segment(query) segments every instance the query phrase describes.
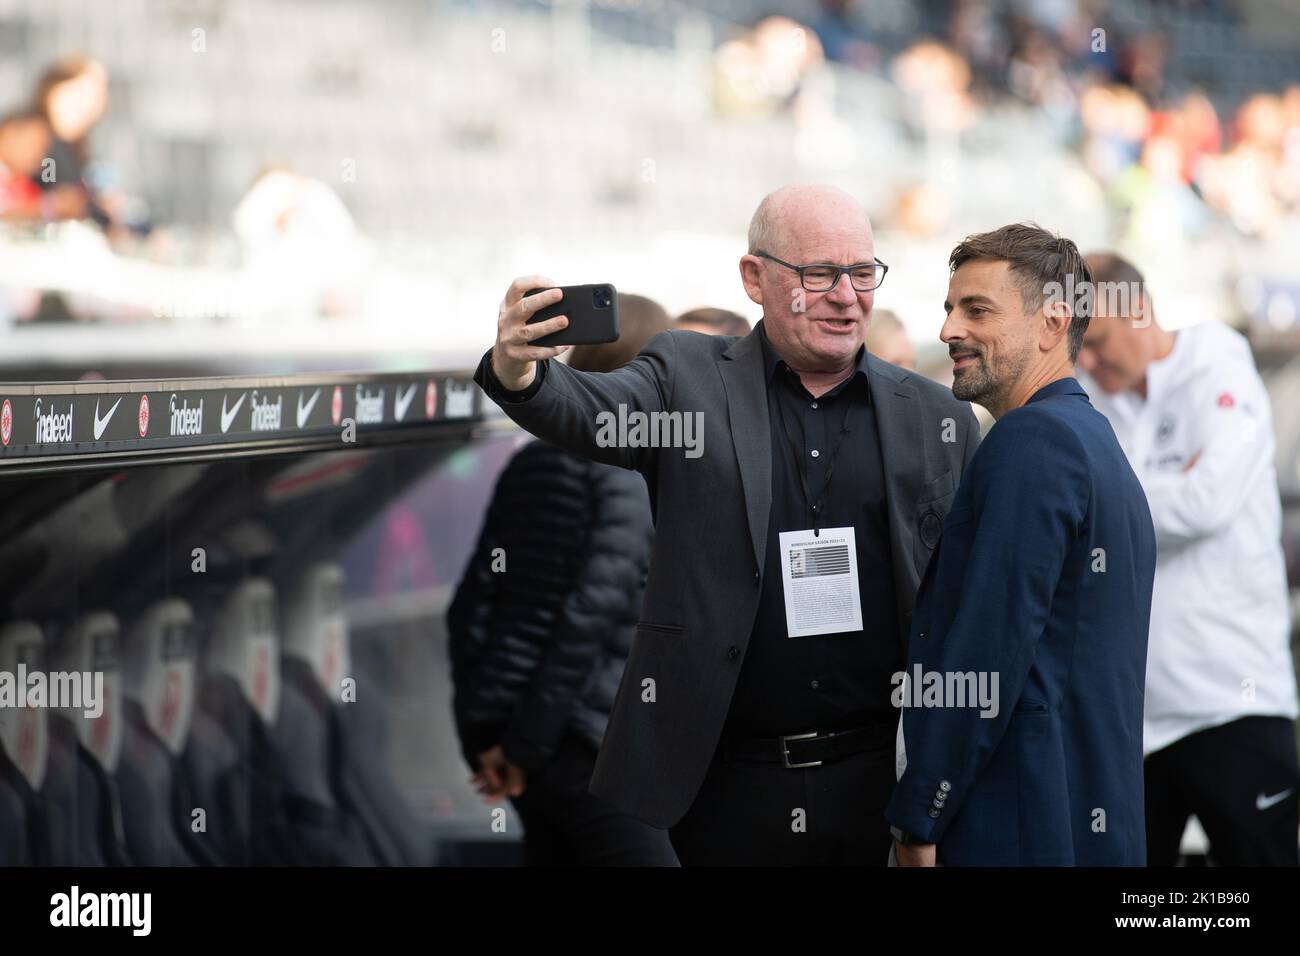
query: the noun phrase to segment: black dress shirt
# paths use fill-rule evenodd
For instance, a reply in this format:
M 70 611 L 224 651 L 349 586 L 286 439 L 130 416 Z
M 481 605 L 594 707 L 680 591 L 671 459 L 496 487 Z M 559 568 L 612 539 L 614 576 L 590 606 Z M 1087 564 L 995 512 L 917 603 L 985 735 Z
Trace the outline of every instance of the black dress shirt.
M 898 719 L 891 705 L 892 677 L 902 666 L 883 466 L 869 385 L 866 349 L 861 349 L 852 375 L 816 399 L 802 385 L 798 377 L 772 350 L 760 321 L 759 329 L 764 355 L 772 451 L 772 491 L 764 572 L 758 613 L 727 720 L 726 734 L 764 736 L 844 730 Z M 863 630 L 792 638 L 787 636 L 779 533 L 812 529 L 814 522 L 812 507 L 826 489 L 816 524 L 819 528 L 854 527 Z M 808 501 L 798 471 L 804 469 Z M 834 451 L 843 425 L 849 429 Z

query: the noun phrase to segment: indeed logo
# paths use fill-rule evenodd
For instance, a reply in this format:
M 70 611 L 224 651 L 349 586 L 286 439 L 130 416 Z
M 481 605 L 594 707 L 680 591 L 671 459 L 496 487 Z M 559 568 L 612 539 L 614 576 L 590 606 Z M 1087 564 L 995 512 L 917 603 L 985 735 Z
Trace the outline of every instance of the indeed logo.
M 355 419 L 358 424 L 372 424 L 382 422 L 384 407 L 384 389 L 380 388 L 372 392 L 368 392 L 360 385 L 356 385 L 356 404 Z
M 201 398 L 195 408 L 188 405 L 188 399 L 183 399 L 178 406 L 177 401 L 177 395 L 172 393 L 169 400 L 170 420 L 170 432 L 171 436 L 186 435 L 198 435 L 202 433 L 203 401 Z
M 34 413 L 36 430 L 36 444 L 72 441 L 73 430 L 73 402 L 69 398 L 67 412 L 59 413 L 54 401 L 50 402 L 48 413 L 42 413 L 43 401 L 39 396 L 36 400 Z
M 252 418 L 251 427 L 253 431 L 266 431 L 277 430 L 281 427 L 283 404 L 283 396 L 278 397 L 273 403 L 269 398 L 258 399 L 258 393 L 255 389 L 252 393 Z
M 468 383 L 458 388 L 454 381 L 448 380 L 445 386 L 444 395 L 445 413 L 448 418 L 455 418 L 470 417 L 473 413 L 473 385 Z

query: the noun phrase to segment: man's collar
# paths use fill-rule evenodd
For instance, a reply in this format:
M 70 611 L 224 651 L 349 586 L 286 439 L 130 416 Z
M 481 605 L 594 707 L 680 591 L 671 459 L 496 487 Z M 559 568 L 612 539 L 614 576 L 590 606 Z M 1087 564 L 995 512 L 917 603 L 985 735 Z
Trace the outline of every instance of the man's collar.
M 764 320 L 760 319 L 757 325 L 764 360 L 765 378 L 766 383 L 770 385 L 778 369 L 783 366 L 788 368 L 788 364 L 778 356 L 768 340 L 764 326 Z M 868 383 L 870 379 L 868 368 L 868 353 L 864 344 L 859 350 L 854 375 L 860 376 L 864 383 Z
M 765 375 L 765 381 L 770 384 L 777 369 L 783 361 L 777 356 L 766 335 L 764 320 L 760 319 L 757 325 L 762 350 Z
M 1087 398 L 1087 393 L 1075 377 L 1070 376 L 1055 381 L 1039 389 L 1026 401 L 1025 405 L 1044 399 L 1060 395 L 1077 394 Z

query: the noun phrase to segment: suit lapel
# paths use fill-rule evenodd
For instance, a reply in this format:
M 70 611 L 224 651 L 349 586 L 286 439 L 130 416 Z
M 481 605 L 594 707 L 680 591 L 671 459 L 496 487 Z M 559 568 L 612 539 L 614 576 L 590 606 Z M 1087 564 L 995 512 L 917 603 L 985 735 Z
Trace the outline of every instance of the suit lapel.
M 904 624 L 899 639 L 906 650 L 906 632 L 920 578 L 914 563 L 915 508 L 925 480 L 923 424 L 917 390 L 907 382 L 905 373 L 869 355 L 869 379 L 884 471 L 897 602 Z M 764 569 L 771 498 L 771 434 L 761 345 L 756 331 L 733 344 L 717 363 L 726 393 L 730 429 L 741 476 L 749 527 L 757 568 Z
M 730 429 L 741 476 L 749 527 L 757 566 L 761 571 L 765 566 L 765 554 L 771 498 L 771 441 L 765 377 L 759 331 L 755 331 L 735 343 L 723 355 L 718 364 L 726 392 Z
M 913 556 L 915 529 L 915 506 L 925 482 L 924 429 L 917 390 L 905 381 L 906 376 L 889 364 L 869 356 L 869 379 L 884 472 L 896 593 L 903 634 L 899 637 L 906 652 L 906 632 L 919 583 Z

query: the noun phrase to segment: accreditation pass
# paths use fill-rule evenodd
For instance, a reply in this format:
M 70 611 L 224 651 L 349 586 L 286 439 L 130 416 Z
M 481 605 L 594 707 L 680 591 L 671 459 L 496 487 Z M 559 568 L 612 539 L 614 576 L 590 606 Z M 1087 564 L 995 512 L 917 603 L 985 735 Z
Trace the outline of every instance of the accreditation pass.
M 854 527 L 822 528 L 817 535 L 812 529 L 780 533 L 779 538 L 788 638 L 862 630 L 862 622 Z

